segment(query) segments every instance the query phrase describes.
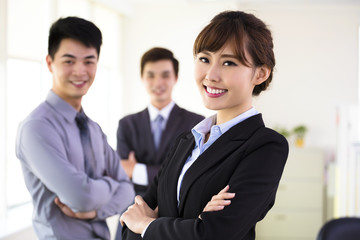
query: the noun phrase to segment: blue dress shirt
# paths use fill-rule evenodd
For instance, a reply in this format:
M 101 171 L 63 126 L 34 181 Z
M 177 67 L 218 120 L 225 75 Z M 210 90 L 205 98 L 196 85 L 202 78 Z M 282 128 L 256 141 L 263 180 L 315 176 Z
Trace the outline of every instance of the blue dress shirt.
M 252 116 L 256 115 L 259 112 L 254 108 L 252 108 L 247 111 L 241 114 L 227 122 L 223 123 L 224 124 L 215 125 L 216 119 L 216 114 L 210 117 L 205 119 L 199 123 L 192 129 L 192 133 L 195 139 L 195 146 L 191 154 L 185 163 L 183 168 L 179 177 L 177 189 L 177 199 L 179 204 L 180 195 L 180 191 L 182 180 L 186 172 L 201 154 L 208 148 L 223 134 L 232 127 L 241 122 Z M 210 132 L 210 134 L 208 139 L 206 143 L 204 143 L 205 135 Z

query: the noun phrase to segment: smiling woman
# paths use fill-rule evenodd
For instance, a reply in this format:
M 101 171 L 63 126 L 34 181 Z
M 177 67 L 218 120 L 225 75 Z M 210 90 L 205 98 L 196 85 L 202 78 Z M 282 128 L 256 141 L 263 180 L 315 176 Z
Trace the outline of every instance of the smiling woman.
M 255 239 L 255 226 L 258 221 L 262 220 L 274 204 L 277 188 L 288 156 L 288 143 L 283 136 L 265 126 L 261 115 L 252 105 L 252 97 L 266 89 L 272 79 L 272 73 L 275 63 L 271 33 L 263 22 L 254 15 L 239 11 L 225 11 L 215 16 L 211 21 L 200 33 L 194 42 L 195 72 L 195 79 L 205 106 L 209 109 L 216 110 L 216 114 L 200 122 L 189 132 L 185 132 L 178 137 L 170 150 L 160 171 L 143 198 L 137 195 L 135 203 L 119 218 L 124 226 L 123 236 L 125 240 L 146 239 L 163 240 L 172 239 L 176 240 L 191 239 L 237 239 Z M 257 49 L 267 49 L 258 53 Z

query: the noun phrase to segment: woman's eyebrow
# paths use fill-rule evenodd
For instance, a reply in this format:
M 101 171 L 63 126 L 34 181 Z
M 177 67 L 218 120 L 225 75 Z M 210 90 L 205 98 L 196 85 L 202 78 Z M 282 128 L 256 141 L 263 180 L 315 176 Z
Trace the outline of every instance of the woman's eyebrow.
M 232 58 L 236 59 L 238 58 L 234 55 L 230 54 L 222 54 L 221 57 L 224 58 Z

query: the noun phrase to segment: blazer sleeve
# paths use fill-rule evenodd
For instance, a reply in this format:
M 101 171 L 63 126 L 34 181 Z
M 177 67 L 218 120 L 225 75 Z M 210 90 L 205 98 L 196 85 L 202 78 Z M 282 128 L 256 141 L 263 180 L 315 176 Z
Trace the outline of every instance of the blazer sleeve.
M 132 231 L 128 229 L 126 225 L 125 224 L 122 228 L 122 239 L 125 240 L 142 240 L 142 238 L 140 234 L 136 234 L 132 232 Z
M 148 182 L 151 184 L 154 179 L 159 171 L 161 167 L 160 163 L 159 165 L 151 165 L 147 164 L 146 167 L 147 165 L 147 172 L 148 178 Z
M 148 188 L 146 193 L 144 197 L 145 202 L 149 205 L 150 208 L 155 209 L 157 206 L 157 191 L 158 181 L 158 177 L 161 173 L 161 169 L 158 173 L 158 174 L 154 179 L 151 184 Z M 139 240 L 143 239 L 140 234 L 136 234 L 129 229 L 128 229 L 126 225 L 124 225 L 122 229 L 122 239 L 125 240 Z
M 171 145 L 169 152 L 166 157 L 160 169 L 150 185 L 149 186 L 143 198 L 148 205 L 148 206 L 154 210 L 158 205 L 157 200 L 158 180 L 161 173 L 166 167 L 169 163 L 169 157 L 174 150 L 174 149 L 177 145 L 179 139 L 181 138 L 182 134 L 177 138 L 177 139 L 173 145 Z M 122 229 L 122 239 L 125 240 L 139 240 L 143 239 L 140 234 L 136 234 L 134 233 L 124 225 Z
M 266 136 L 259 136 L 249 144 L 253 147 L 249 147 L 244 151 L 239 151 L 239 163 L 236 168 L 229 181 L 230 191 L 236 193 L 235 198 L 231 200 L 231 204 L 221 211 L 201 213 L 202 219 L 196 218 L 192 219 L 161 217 L 151 223 L 148 228 L 144 236 L 143 240 L 165 240 L 169 239 L 176 240 L 196 240 L 205 239 L 212 240 L 225 239 L 229 240 L 248 239 L 255 239 L 255 224 L 263 218 L 274 203 L 276 191 L 278 186 L 287 157 L 288 151 L 287 141 L 281 136 L 276 135 L 270 138 Z M 186 201 L 199 201 L 199 199 L 189 199 Z
M 126 135 L 128 130 L 129 132 L 129 126 L 126 126 L 126 121 L 125 119 L 121 119 L 119 122 L 117 132 L 117 148 L 116 150 L 121 159 L 127 159 L 130 151 L 130 147 L 128 143 L 128 142 Z

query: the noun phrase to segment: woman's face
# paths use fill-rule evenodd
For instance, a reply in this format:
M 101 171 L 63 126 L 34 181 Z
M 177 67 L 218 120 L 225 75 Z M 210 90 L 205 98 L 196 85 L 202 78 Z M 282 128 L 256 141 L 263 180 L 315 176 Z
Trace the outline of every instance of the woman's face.
M 209 109 L 218 111 L 218 115 L 221 114 L 228 120 L 246 111 L 252 107 L 252 93 L 255 85 L 259 84 L 259 73 L 258 68 L 250 67 L 243 65 L 236 57 L 235 53 L 229 44 L 226 44 L 223 48 L 216 52 L 210 52 L 206 51 L 198 53 L 195 60 L 195 78 L 205 106 Z M 251 58 L 247 55 L 247 59 Z

